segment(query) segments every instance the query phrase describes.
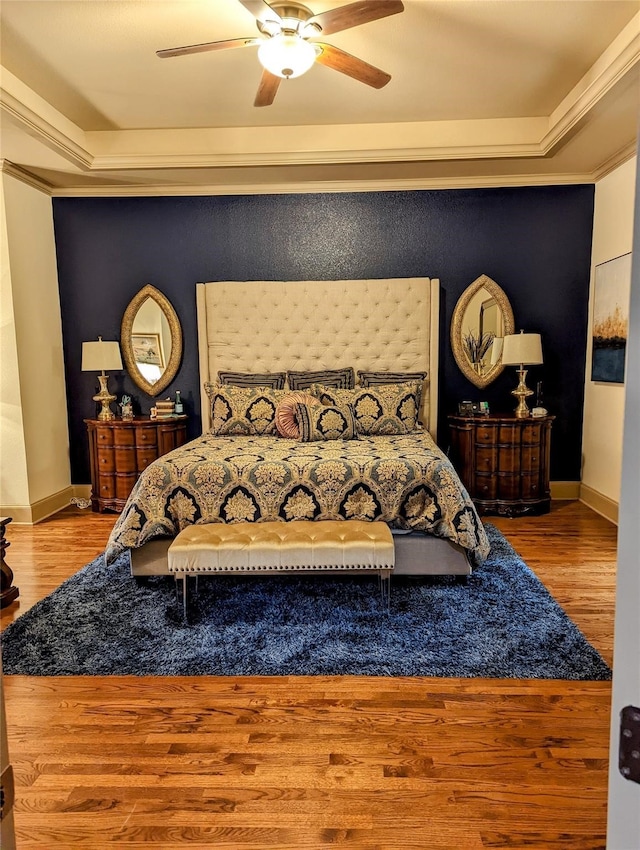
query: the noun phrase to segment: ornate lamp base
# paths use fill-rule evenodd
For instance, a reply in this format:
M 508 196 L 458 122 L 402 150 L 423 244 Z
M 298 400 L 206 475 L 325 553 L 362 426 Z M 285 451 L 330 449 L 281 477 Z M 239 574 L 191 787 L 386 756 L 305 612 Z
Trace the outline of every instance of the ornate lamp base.
M 530 412 L 526 402 L 526 398 L 533 395 L 533 391 L 527 388 L 525 381 L 527 373 L 527 370 L 521 368 L 517 370 L 519 381 L 517 388 L 510 392 L 518 400 L 518 404 L 515 410 L 515 414 L 516 418 L 527 418 L 530 416 Z
M 100 402 L 102 406 L 98 416 L 98 421 L 110 421 L 116 418 L 109 405 L 116 400 L 116 396 L 109 393 L 107 387 L 108 375 L 101 374 L 97 376 L 100 383 L 100 392 L 93 397 L 93 401 Z

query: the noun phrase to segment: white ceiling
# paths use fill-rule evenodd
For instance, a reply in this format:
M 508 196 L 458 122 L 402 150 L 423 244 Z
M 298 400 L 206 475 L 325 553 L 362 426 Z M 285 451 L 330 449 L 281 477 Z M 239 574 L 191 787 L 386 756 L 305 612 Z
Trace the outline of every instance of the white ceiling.
M 255 109 L 253 102 L 261 72 L 255 46 L 159 60 L 156 49 L 258 34 L 253 16 L 236 0 L 1 0 L 1 152 L 4 169 L 55 194 L 297 190 L 586 181 L 596 179 L 633 153 L 636 141 L 640 85 L 640 0 L 404 0 L 405 12 L 329 36 L 325 40 L 392 74 L 391 83 L 377 91 L 318 63 L 300 79 L 282 81 L 273 106 Z M 351 0 L 307 0 L 314 14 L 346 4 Z

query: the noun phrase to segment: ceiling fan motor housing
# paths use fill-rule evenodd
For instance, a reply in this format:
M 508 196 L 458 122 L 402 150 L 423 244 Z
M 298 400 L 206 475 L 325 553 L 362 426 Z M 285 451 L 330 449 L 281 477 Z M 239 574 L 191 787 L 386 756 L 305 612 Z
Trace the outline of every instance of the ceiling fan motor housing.
M 318 23 L 306 24 L 313 16 L 313 12 L 302 4 L 285 0 L 285 2 L 277 2 L 269 4 L 280 20 L 257 19 L 256 23 L 259 30 L 263 35 L 272 36 L 281 33 L 289 35 L 298 35 L 304 39 L 319 35 L 323 29 Z

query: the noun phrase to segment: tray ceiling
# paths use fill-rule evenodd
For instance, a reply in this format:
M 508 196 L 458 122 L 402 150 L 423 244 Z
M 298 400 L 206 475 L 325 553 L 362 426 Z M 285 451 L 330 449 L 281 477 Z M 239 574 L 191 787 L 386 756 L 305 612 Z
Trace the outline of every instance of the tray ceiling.
M 392 81 L 378 91 L 316 63 L 304 77 L 283 81 L 274 105 L 259 110 L 252 105 L 261 72 L 255 47 L 159 60 L 155 50 L 190 43 L 257 35 L 254 17 L 236 0 L 42 0 L 4 0 L 0 6 L 2 44 L 1 151 L 4 169 L 54 194 L 324 190 L 591 181 L 633 154 L 637 135 L 640 76 L 640 3 L 627 0 L 404 0 L 404 13 L 329 36 L 325 40 L 391 73 Z M 343 0 L 308 0 L 315 13 L 346 4 Z

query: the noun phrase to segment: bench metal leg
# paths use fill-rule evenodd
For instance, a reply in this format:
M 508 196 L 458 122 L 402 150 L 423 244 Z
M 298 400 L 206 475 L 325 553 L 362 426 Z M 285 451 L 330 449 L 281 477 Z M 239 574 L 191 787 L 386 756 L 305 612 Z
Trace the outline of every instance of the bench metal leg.
M 180 605 L 180 595 L 182 598 L 183 617 L 186 622 L 188 618 L 188 581 L 190 573 L 185 572 L 174 574 L 176 595 L 176 602 Z M 197 572 L 194 576 L 195 582 L 195 593 L 198 594 L 198 576 Z M 181 591 L 179 591 L 179 587 L 181 584 Z
M 180 595 L 182 596 L 182 604 L 184 621 L 187 621 L 188 607 L 188 575 L 185 571 L 184 573 L 176 573 L 174 576 L 175 580 L 176 602 L 180 604 Z M 181 584 L 181 595 L 178 589 Z
M 382 607 L 385 613 L 390 613 L 391 580 L 391 570 L 380 570 L 378 576 Z
M 188 609 L 188 574 L 185 572 L 183 575 L 182 581 L 183 587 L 182 591 L 183 601 L 183 612 L 184 620 L 187 621 Z

